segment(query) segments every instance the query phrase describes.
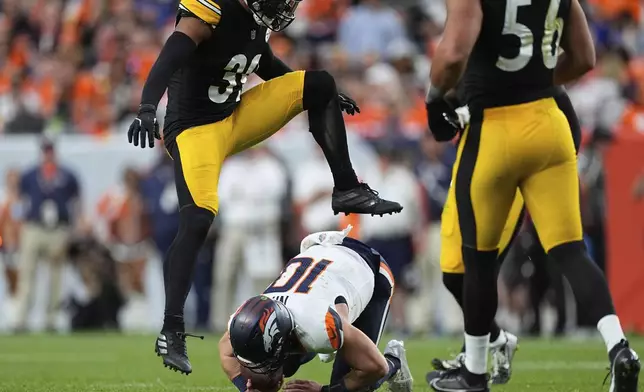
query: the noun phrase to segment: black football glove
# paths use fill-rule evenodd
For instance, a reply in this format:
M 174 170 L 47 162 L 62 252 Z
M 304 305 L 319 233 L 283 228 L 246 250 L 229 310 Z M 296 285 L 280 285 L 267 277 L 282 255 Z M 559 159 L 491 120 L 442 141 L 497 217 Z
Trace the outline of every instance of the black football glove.
M 136 119 L 132 123 L 128 131 L 128 141 L 138 147 L 140 139 L 141 145 L 140 143 L 141 148 L 146 148 L 146 139 L 147 139 L 149 147 L 153 148 L 155 143 L 154 139 L 160 140 L 159 125 L 156 118 L 156 106 L 149 104 L 145 104 L 140 106 Z
M 356 113 L 360 113 L 360 109 L 355 101 L 344 93 L 339 92 L 338 95 L 341 110 L 352 116 Z
M 458 119 L 458 114 L 454 111 L 458 106 L 455 100 L 445 96 L 433 96 L 430 92 L 426 100 L 426 108 L 429 128 L 436 140 L 440 142 L 452 140 L 457 133 L 462 130 L 461 126 Z

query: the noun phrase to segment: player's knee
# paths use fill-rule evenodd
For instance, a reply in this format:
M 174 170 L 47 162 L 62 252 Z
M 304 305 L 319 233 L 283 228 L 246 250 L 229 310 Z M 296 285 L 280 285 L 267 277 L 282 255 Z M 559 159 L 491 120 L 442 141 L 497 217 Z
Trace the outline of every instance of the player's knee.
M 585 243 L 582 241 L 574 241 L 555 246 L 547 253 L 550 258 L 556 262 L 564 273 L 571 273 L 589 268 L 598 269 L 596 265 L 588 255 Z
M 561 244 L 554 247 L 548 251 L 548 255 L 558 262 L 565 262 L 568 260 L 582 258 L 587 255 L 587 252 L 585 244 L 583 241 L 573 241 L 567 243 Z
M 496 274 L 498 263 L 498 250 L 485 251 L 481 251 L 471 247 L 463 246 L 463 260 L 466 273 L 474 273 L 478 275 L 483 275 Z
M 307 71 L 304 78 L 303 101 L 304 110 L 308 110 L 312 108 L 325 107 L 333 98 L 337 96 L 337 89 L 335 80 L 331 74 L 326 71 L 315 70 L 317 71 Z
M 210 210 L 192 205 L 183 208 L 180 212 L 180 231 L 183 231 L 183 235 L 188 235 L 198 239 L 205 239 L 206 236 L 214 219 L 214 214 Z
M 464 281 L 464 273 L 447 273 L 443 272 L 443 282 L 448 291 L 452 294 L 455 299 L 457 300 L 458 304 L 462 306 L 462 301 Z

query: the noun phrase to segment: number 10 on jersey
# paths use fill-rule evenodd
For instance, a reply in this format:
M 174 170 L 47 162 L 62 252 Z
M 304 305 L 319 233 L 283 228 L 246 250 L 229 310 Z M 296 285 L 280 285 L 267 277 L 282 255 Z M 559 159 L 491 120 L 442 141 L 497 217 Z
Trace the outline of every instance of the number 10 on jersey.
M 321 275 L 332 262 L 332 261 L 324 259 L 317 261 L 311 258 L 293 258 L 284 269 L 281 274 L 264 292 L 264 294 L 293 292 L 305 294 L 309 293 L 315 280 Z

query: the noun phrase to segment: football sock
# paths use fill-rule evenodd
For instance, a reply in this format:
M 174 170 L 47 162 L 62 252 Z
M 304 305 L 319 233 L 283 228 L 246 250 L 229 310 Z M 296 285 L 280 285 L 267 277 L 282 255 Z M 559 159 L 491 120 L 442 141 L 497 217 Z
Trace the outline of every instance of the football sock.
M 622 341 L 626 339 L 618 318 L 616 315 L 607 315 L 602 318 L 597 324 L 597 328 L 601 335 L 606 345 L 608 353 L 618 344 Z
M 337 97 L 333 98 L 324 110 L 316 109 L 309 110 L 309 124 L 311 133 L 323 152 L 333 175 L 335 186 L 338 190 L 348 190 L 357 186 L 359 182 L 355 173 L 349 156 L 346 132 L 344 121 Z
M 464 273 L 443 273 L 443 282 L 445 286 L 452 295 L 462 310 L 463 308 L 463 295 Z M 501 330 L 493 319 L 490 329 L 490 343 L 494 343 L 502 337 Z M 460 352 L 465 352 L 465 343 L 463 343 Z
M 489 334 L 481 336 L 473 336 L 465 333 L 465 366 L 472 374 L 485 374 L 487 371 L 487 364 L 489 344 Z
M 371 387 L 370 390 L 376 390 L 382 386 L 385 382 L 390 380 L 398 371 L 401 367 L 401 363 L 400 359 L 390 355 L 385 355 L 386 360 L 389 368 L 387 375 L 382 378 Z
M 497 267 L 498 263 L 497 256 L 498 250 L 484 251 L 479 251 L 470 247 L 462 246 L 465 266 L 463 298 L 464 322 L 466 335 L 475 336 L 487 336 L 490 332 L 490 328 L 496 314 L 498 298 L 497 287 Z
M 579 312 L 584 312 L 590 321 L 599 326 L 600 320 L 609 315 L 616 315 L 609 289 L 606 280 L 601 271 L 589 257 L 587 254 L 585 244 L 581 241 L 577 241 L 560 245 L 553 248 L 548 253 L 560 267 L 563 274 L 567 279 L 572 289 L 574 295 L 579 304 Z M 611 322 L 602 324 L 611 325 Z M 605 327 L 608 329 L 612 327 Z
M 334 78 L 325 71 L 307 71 L 305 74 L 303 100 L 304 109 L 308 111 L 309 128 L 315 140 L 322 150 L 332 172 L 336 190 L 348 190 L 356 187 L 359 183 L 351 162 L 348 147 L 346 129 L 338 98 Z
M 197 255 L 205 239 L 214 218 L 213 213 L 208 210 L 192 205 L 181 209 L 180 214 L 180 221 L 178 233 L 168 251 L 164 263 L 165 305 L 165 313 L 163 330 L 184 331 L 183 313 L 185 302 L 191 287 L 193 272 L 197 259 Z
M 465 331 L 465 361 L 466 369 L 471 373 L 481 375 L 487 373 L 487 359 L 490 340 L 490 329 L 496 313 L 498 299 L 497 288 L 498 250 L 486 251 L 480 251 L 463 245 L 462 249 L 465 266 L 463 300 Z

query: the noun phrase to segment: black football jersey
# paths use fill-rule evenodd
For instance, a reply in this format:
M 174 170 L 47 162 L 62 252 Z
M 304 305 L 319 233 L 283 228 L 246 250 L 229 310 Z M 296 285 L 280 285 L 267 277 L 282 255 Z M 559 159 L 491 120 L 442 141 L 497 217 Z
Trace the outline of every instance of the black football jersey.
M 480 0 L 483 12 L 483 20 L 480 34 L 470 56 L 462 82 L 467 101 L 470 106 L 483 108 L 513 105 L 553 96 L 557 91 L 553 84 L 553 72 L 557 62 L 560 42 L 569 14 L 571 0 Z
M 183 17 L 196 17 L 213 28 L 211 37 L 198 45 L 196 50 L 186 64 L 173 75 L 168 87 L 168 103 L 164 128 L 164 138 L 167 145 L 182 131 L 189 128 L 219 121 L 231 115 L 239 103 L 243 86 L 249 75 L 256 71 L 262 55 L 267 48 L 270 30 L 256 23 L 252 14 L 237 0 L 181 0 L 176 23 Z

